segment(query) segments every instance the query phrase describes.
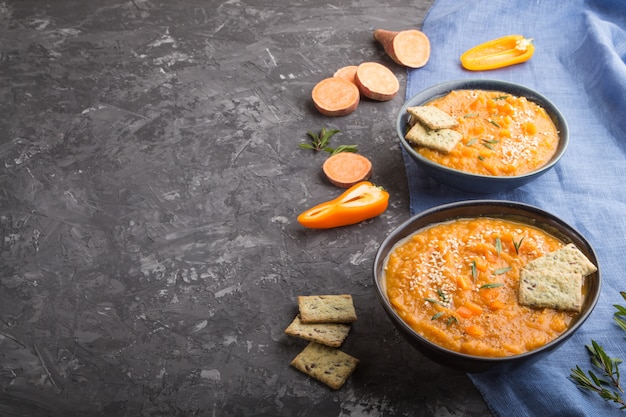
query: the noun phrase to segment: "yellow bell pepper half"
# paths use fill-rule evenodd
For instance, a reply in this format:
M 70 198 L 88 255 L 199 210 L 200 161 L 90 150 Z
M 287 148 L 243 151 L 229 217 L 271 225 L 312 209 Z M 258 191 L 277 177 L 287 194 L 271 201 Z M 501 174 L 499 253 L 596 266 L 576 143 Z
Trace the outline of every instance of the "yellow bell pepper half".
M 533 39 L 526 38 L 521 35 L 510 35 L 485 42 L 468 50 L 461 55 L 460 60 L 463 67 L 468 70 L 475 71 L 491 70 L 525 62 L 531 58 L 535 49 L 533 43 Z

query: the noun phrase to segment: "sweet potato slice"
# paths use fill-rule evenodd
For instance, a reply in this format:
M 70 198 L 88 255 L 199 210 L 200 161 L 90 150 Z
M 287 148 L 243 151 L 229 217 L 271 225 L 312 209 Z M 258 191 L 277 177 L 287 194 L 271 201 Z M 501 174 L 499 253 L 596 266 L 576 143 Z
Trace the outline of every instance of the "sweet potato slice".
M 364 62 L 359 65 L 356 72 L 355 78 L 358 88 L 362 95 L 373 100 L 382 101 L 389 101 L 396 95 L 399 90 L 399 81 L 393 72 L 383 65 L 375 62 Z
M 338 77 L 331 77 L 323 80 L 316 84 L 312 91 L 312 99 L 315 106 L 319 112 L 327 116 L 335 117 L 348 115 L 356 109 L 360 100 L 360 94 L 357 86 L 344 78 Z
M 339 69 L 334 73 L 334 77 L 337 77 L 344 78 L 349 81 L 356 84 L 355 77 L 357 68 L 359 68 L 355 65 L 351 65 L 349 66 L 345 66 Z
M 368 180 L 372 174 L 372 164 L 370 160 L 362 155 L 351 152 L 341 152 L 332 155 L 326 160 L 322 166 L 323 171 L 329 181 L 336 186 L 343 188 L 348 188 L 361 181 Z
M 412 68 L 419 68 L 425 66 L 429 59 L 431 50 L 429 38 L 422 32 L 418 30 L 406 30 L 397 32 L 380 29 L 374 30 L 374 39 L 380 43 L 390 58 L 397 64 Z

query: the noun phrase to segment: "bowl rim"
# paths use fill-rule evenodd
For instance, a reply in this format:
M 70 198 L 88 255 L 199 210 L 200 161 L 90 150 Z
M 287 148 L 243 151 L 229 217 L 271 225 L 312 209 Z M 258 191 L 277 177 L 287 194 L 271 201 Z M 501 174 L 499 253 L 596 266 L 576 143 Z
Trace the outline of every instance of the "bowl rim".
M 502 182 L 527 179 L 547 171 L 559 162 L 569 145 L 569 129 L 566 119 L 556 105 L 548 98 L 534 89 L 518 83 L 490 78 L 469 78 L 445 81 L 431 86 L 420 91 L 405 101 L 396 118 L 396 133 L 403 147 L 413 158 L 426 165 L 432 169 L 449 172 L 473 178 L 495 182 Z M 472 173 L 449 167 L 435 162 L 423 156 L 412 147 L 404 137 L 406 124 L 402 120 L 407 118 L 407 108 L 413 106 L 420 105 L 458 89 L 479 89 L 491 91 L 497 91 L 516 90 L 521 92 L 514 95 L 522 96 L 544 108 L 556 126 L 559 133 L 559 144 L 557 151 L 547 163 L 532 171 L 523 174 L 506 176 L 494 176 Z
M 411 335 L 431 350 L 454 356 L 458 359 L 478 363 L 496 365 L 526 359 L 537 355 L 542 352 L 550 351 L 568 339 L 580 328 L 593 312 L 600 296 L 602 284 L 599 261 L 595 251 L 590 243 L 579 231 L 556 215 L 531 204 L 508 200 L 479 199 L 453 202 L 432 207 L 414 215 L 394 229 L 384 240 L 377 251 L 374 261 L 374 282 L 378 298 L 387 314 L 393 317 L 394 325 L 400 325 L 403 331 Z M 499 357 L 482 357 L 455 351 L 434 343 L 414 330 L 402 319 L 391 305 L 383 285 L 384 277 L 384 270 L 388 257 L 397 243 L 429 225 L 465 217 L 459 216 L 450 216 L 445 220 L 439 220 L 425 225 L 407 233 L 404 232 L 410 225 L 419 220 L 437 213 L 466 208 L 480 206 L 500 207 L 504 209 L 517 209 L 526 213 L 525 217 L 538 227 L 543 228 L 532 221 L 537 215 L 553 221 L 557 224 L 559 231 L 565 235 L 570 236 L 583 243 L 591 261 L 597 266 L 597 271 L 591 275 L 596 277 L 597 287 L 593 292 L 589 294 L 586 303 L 588 307 L 579 313 L 574 322 L 562 333 L 558 337 L 539 347 L 530 351 L 515 355 Z M 483 217 L 494 216 L 490 212 Z

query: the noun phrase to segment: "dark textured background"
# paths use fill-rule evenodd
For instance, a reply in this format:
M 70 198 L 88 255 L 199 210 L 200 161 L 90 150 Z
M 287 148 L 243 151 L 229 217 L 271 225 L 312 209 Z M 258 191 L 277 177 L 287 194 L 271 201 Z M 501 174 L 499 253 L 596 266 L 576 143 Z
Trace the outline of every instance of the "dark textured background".
M 372 39 L 373 29 L 419 28 L 431 1 L 258 1 L 155 1 L 15 0 L 0 3 L 0 416 L 446 416 L 484 416 L 488 410 L 466 375 L 437 366 L 409 347 L 393 328 L 375 297 L 372 279 L 373 257 L 386 234 L 409 217 L 408 193 L 400 149 L 392 123 L 404 100 L 406 70 L 392 63 Z M 391 206 L 381 217 L 352 227 L 323 231 L 305 231 L 294 219 L 302 210 L 341 193 L 322 178 L 320 166 L 325 156 L 298 149 L 308 130 L 318 131 L 323 126 L 341 130 L 332 144 L 354 144 L 375 163 L 372 181 L 390 190 Z M 351 293 L 359 318 L 342 349 L 362 361 L 343 389 L 335 392 L 288 366 L 306 343 L 282 334 L 297 311 L 298 294 Z M 389 66 L 401 81 L 401 92 L 389 103 L 362 101 L 356 112 L 344 118 L 324 118 L 313 109 L 309 94 L 314 84 L 342 66 L 372 60 Z

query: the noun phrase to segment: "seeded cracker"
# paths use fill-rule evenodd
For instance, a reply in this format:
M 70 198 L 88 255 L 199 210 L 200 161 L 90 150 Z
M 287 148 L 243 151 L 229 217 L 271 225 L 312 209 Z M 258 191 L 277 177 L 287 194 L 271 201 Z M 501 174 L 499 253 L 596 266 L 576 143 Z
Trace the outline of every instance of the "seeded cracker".
M 310 324 L 302 323 L 299 316 L 296 316 L 290 325 L 285 329 L 285 333 L 291 336 L 298 337 L 310 341 L 318 342 L 318 343 L 333 347 L 340 347 L 345 339 L 348 335 L 351 328 L 350 324 L 336 323 L 318 323 Z
M 423 146 L 437 150 L 441 152 L 448 153 L 453 149 L 462 138 L 462 134 L 452 129 L 444 129 L 432 130 L 425 127 L 419 123 L 415 123 L 405 135 L 405 139 L 414 145 Z
M 520 275 L 519 300 L 520 304 L 532 307 L 545 308 L 551 308 L 559 310 L 580 311 L 582 306 L 582 285 L 584 277 L 597 270 L 596 266 L 591 263 L 582 252 L 571 243 L 556 251 L 547 254 L 530 262 L 522 268 Z
M 355 358 L 336 348 L 323 345 L 314 342 L 310 342 L 301 353 L 296 356 L 291 363 L 293 367 L 325 384 L 331 388 L 337 390 L 343 386 L 347 379 L 354 371 L 359 361 Z
M 357 320 L 356 312 L 353 303 L 352 296 L 348 294 L 342 294 L 340 295 L 326 295 L 298 296 L 298 302 L 301 322 L 309 324 L 312 323 L 351 323 Z
M 416 118 L 421 124 L 432 130 L 452 128 L 458 125 L 458 121 L 447 113 L 434 106 L 430 106 L 420 106 L 408 107 L 407 111 L 411 116 L 412 118 Z

